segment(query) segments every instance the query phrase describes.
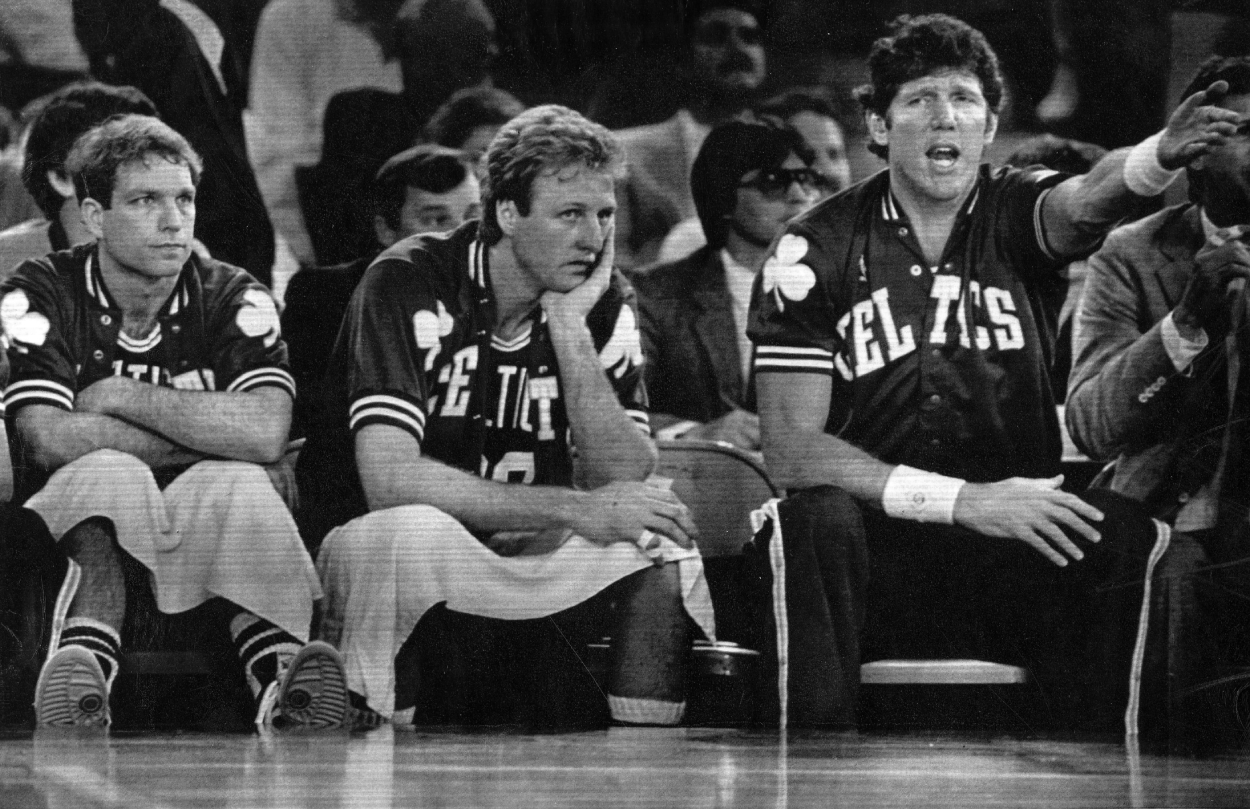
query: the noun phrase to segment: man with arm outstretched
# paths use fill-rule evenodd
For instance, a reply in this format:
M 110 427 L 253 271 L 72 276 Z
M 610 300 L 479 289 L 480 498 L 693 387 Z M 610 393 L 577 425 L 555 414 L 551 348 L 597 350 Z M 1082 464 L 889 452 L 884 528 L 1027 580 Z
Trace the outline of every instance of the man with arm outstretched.
M 1216 84 L 1183 103 L 1162 133 L 1133 148 L 1111 153 L 1084 176 L 1068 177 L 1044 169 L 993 169 L 980 161 L 996 130 L 1003 85 L 994 54 L 981 34 L 957 19 L 937 14 L 898 20 L 870 55 L 871 83 L 859 92 L 873 151 L 886 160 L 889 168 L 799 216 L 777 241 L 756 285 L 751 322 L 763 449 L 772 479 L 791 494 L 780 507 L 779 529 L 785 545 L 790 642 L 790 719 L 796 723 L 854 725 L 860 660 L 877 658 L 985 658 L 1031 666 L 1042 686 L 1078 689 L 1093 666 L 1062 668 L 1078 646 L 1080 619 L 1065 620 L 1092 588 L 1118 575 L 1141 584 L 1142 569 L 1115 560 L 1144 562 L 1156 538 L 1146 517 L 1138 530 L 1124 530 L 1111 511 L 1059 489 L 1060 432 L 1048 377 L 1056 315 L 1063 296 L 1062 266 L 1096 247 L 1103 234 L 1167 184 L 1178 169 L 1232 133 L 1234 114 L 1210 105 L 1226 87 Z

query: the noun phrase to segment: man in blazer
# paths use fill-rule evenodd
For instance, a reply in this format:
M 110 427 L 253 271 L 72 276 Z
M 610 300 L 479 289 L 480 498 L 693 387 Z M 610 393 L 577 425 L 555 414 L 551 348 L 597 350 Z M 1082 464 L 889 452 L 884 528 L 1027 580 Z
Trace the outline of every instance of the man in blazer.
M 1237 132 L 1215 144 L 1189 168 L 1190 200 L 1113 232 L 1090 262 L 1090 275 L 1077 315 L 1078 337 L 1066 408 L 1067 426 L 1078 447 L 1098 460 L 1113 461 L 1095 482 L 1143 503 L 1156 518 L 1171 524 L 1175 533 L 1192 537 L 1201 550 L 1186 584 L 1192 594 L 1174 605 L 1188 631 L 1187 644 L 1206 638 L 1169 666 L 1174 682 L 1193 682 L 1212 677 L 1213 666 L 1246 664 L 1250 647 L 1250 612 L 1246 611 L 1250 547 L 1246 507 L 1247 478 L 1245 416 L 1246 299 L 1242 291 L 1250 266 L 1250 57 L 1212 58 L 1199 71 L 1188 92 L 1225 80 L 1230 88 L 1218 105 L 1240 114 Z M 1191 689 L 1212 704 L 1222 702 L 1218 694 L 1242 691 L 1250 675 L 1213 680 Z M 1245 722 L 1244 706 L 1237 721 Z
M 662 239 L 674 225 L 697 214 L 687 180 L 702 142 L 714 125 L 743 115 L 766 76 L 766 60 L 759 17 L 754 4 L 743 0 L 710 0 L 695 5 L 690 17 L 693 21 L 686 67 L 691 93 L 688 103 L 666 121 L 622 130 L 616 133 L 626 155 L 629 173 L 617 187 L 616 258 L 621 268 L 639 267 L 655 260 Z
M 746 313 L 754 280 L 769 245 L 787 221 L 811 206 L 819 197 L 818 178 L 811 168 L 814 155 L 795 132 L 770 125 L 734 121 L 719 126 L 707 137 L 695 161 L 689 182 L 708 245 L 679 261 L 645 268 L 631 278 L 638 292 L 646 378 L 655 433 L 660 438 L 684 437 L 723 440 L 748 450 L 759 450 L 759 427 L 749 392 L 747 368 L 752 353 L 746 337 Z

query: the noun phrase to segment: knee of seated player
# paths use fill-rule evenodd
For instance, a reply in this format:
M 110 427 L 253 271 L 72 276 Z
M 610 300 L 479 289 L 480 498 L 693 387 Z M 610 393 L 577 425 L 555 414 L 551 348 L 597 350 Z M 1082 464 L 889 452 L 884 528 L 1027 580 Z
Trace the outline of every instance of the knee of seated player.
M 133 455 L 121 451 L 109 449 L 99 449 L 86 454 L 61 467 L 53 476 L 60 474 L 98 477 L 119 487 L 131 482 L 144 483 L 153 479 L 152 471 L 146 463 Z
M 796 491 L 782 503 L 780 509 L 786 540 L 798 542 L 808 538 L 824 554 L 841 554 L 862 548 L 865 531 L 863 517 L 858 502 L 843 489 L 828 484 Z
M 353 520 L 330 533 L 322 545 L 321 554 L 330 554 L 341 561 L 356 564 L 382 563 L 390 565 L 396 556 L 417 552 L 431 545 L 431 538 L 447 536 L 455 532 L 471 537 L 466 528 L 453 517 L 432 506 L 422 505 L 405 505 L 371 512 Z

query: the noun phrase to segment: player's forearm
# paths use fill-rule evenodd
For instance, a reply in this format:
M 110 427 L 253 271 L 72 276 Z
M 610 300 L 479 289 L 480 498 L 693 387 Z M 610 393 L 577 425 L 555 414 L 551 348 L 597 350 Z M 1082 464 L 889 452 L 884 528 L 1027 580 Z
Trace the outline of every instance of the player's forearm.
M 592 489 L 614 481 L 643 480 L 654 470 L 656 458 L 655 446 L 625 411 L 605 374 L 584 321 L 573 323 L 562 323 L 554 316 L 550 321 L 551 337 L 559 366 L 565 404 L 578 456 L 579 484 Z
M 161 435 L 174 443 L 207 455 L 263 464 L 276 462 L 284 452 L 290 424 L 292 402 L 284 391 L 268 387 L 239 392 L 182 391 L 113 377 L 89 388 L 79 396 L 87 409 L 134 424 Z M 95 387 L 107 382 L 107 388 L 101 390 Z
M 1124 147 L 1107 154 L 1087 174 L 1070 178 L 1052 189 L 1044 201 L 1042 213 L 1048 245 L 1055 254 L 1062 256 L 1075 255 L 1090 249 L 1116 224 L 1140 212 L 1148 199 L 1131 191 L 1124 179 L 1124 165 L 1130 150 Z
M 765 464 L 774 483 L 784 491 L 823 485 L 835 485 L 858 499 L 876 506 L 881 504 L 886 481 L 894 467 L 874 457 L 844 440 L 818 430 L 770 428 L 766 422 L 761 422 L 761 438 Z
M 175 444 L 160 435 L 109 416 L 93 413 L 69 412 L 45 405 L 31 405 L 21 410 L 16 417 L 16 430 L 29 460 L 44 470 L 55 470 L 91 452 L 101 449 L 112 449 L 132 455 L 155 469 L 190 464 L 202 459 L 203 455 Z
M 383 425 L 370 425 L 361 429 L 355 439 L 356 460 L 369 511 L 416 504 L 432 506 L 450 515 L 469 528 L 484 533 L 508 530 L 524 531 L 571 527 L 583 494 L 568 488 L 509 484 L 483 479 L 421 455 L 414 438 L 397 429 Z
M 12 499 L 14 491 L 13 473 L 5 425 L 0 419 L 0 505 L 6 503 Z

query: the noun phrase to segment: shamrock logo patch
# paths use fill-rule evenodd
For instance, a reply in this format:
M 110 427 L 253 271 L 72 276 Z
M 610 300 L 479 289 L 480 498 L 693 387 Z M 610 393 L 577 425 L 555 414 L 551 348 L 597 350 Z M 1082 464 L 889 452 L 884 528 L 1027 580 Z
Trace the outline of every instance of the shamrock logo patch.
M 267 292 L 257 288 L 250 288 L 243 294 L 243 303 L 236 316 L 236 324 L 247 337 L 264 337 L 264 343 L 267 348 L 273 346 L 279 338 L 281 333 L 280 321 L 275 302 Z
M 441 301 L 436 301 L 437 314 L 428 310 L 418 310 L 413 317 L 413 325 L 414 335 L 418 349 L 429 349 L 424 367 L 427 372 L 432 369 L 435 360 L 441 348 L 441 338 L 451 333 L 454 324 L 454 320 Z
M 779 241 L 773 255 L 766 260 L 762 271 L 763 275 L 762 284 L 765 293 L 774 293 L 778 308 L 784 310 L 786 300 L 803 301 L 816 283 L 815 275 L 811 268 L 799 261 L 808 253 L 809 245 L 804 237 L 792 234 L 785 234 Z
M 599 354 L 602 367 L 610 370 L 617 379 L 621 378 L 629 368 L 641 365 L 643 360 L 640 335 L 634 311 L 626 306 L 621 308 L 611 336 Z
M 19 289 L 9 292 L 0 303 L 0 333 L 20 351 L 25 353 L 30 346 L 42 346 L 45 342 L 51 326 L 45 315 L 30 310 L 30 302 L 25 292 Z

